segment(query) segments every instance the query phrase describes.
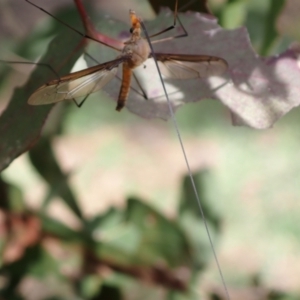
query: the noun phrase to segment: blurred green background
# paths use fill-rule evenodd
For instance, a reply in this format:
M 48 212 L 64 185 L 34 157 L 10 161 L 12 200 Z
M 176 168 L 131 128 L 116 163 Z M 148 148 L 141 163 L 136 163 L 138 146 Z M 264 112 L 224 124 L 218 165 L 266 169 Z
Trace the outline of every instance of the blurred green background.
M 113 101 L 94 95 L 79 109 L 74 105 L 58 104 L 53 110 L 45 126 L 43 137 L 32 151 L 19 157 L 3 172 L 0 190 L 1 216 L 0 245 L 1 257 L 0 290 L 2 299 L 225 299 L 220 276 L 217 269 L 186 173 L 186 167 L 172 122 L 141 119 L 125 110 L 116 114 Z M 295 109 L 268 130 L 258 131 L 248 128 L 231 126 L 229 113 L 218 101 L 207 100 L 183 106 L 176 114 L 183 140 L 204 208 L 224 277 L 232 299 L 299 299 L 300 257 L 300 209 L 299 198 L 300 164 L 298 160 L 300 143 L 298 126 L 299 110 Z M 296 37 L 289 31 L 284 32 L 279 22 L 291 1 L 226 0 L 210 0 L 208 6 L 225 28 L 247 27 L 255 50 L 261 55 L 274 55 L 285 49 Z M 46 50 L 49 42 L 62 26 L 24 1 L 16 0 L 1 1 L 0 8 L 1 58 L 35 60 Z M 124 20 L 127 29 L 128 8 L 135 8 L 144 19 L 153 17 L 159 5 L 174 5 L 174 1 L 151 1 L 152 5 L 145 1 L 124 0 L 120 6 L 112 1 L 89 1 L 87 7 L 92 19 L 96 19 L 98 11 L 105 11 L 109 17 Z M 16 85 L 26 81 L 31 69 L 22 65 L 0 65 L 0 111 L 4 110 Z M 80 22 L 72 0 L 39 2 L 41 6 L 66 22 L 80 26 Z M 196 1 L 186 9 L 203 10 L 203 3 Z M 188 2 L 179 0 L 179 7 Z

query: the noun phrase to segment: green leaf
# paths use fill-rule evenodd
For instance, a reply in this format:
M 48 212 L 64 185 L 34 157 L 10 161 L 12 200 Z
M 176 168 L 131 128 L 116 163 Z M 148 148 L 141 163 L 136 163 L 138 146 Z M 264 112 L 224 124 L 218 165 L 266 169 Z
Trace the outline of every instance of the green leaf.
M 48 67 L 39 66 L 34 71 L 26 84 L 22 87 L 16 89 L 8 106 L 0 118 L 0 134 L 1 138 L 0 151 L 0 171 L 5 168 L 17 157 L 32 147 L 39 137 L 43 126 L 53 105 L 39 106 L 31 106 L 27 104 L 28 97 L 40 86 L 46 82 L 57 77 Z M 73 51 L 77 47 L 81 40 L 80 36 L 68 29 L 64 29 L 50 44 L 46 54 L 40 61 L 41 63 L 48 64 L 60 74 L 67 74 L 71 69 L 75 62 L 82 53 L 82 50 Z
M 51 144 L 49 139 L 45 137 L 40 140 L 36 147 L 32 149 L 29 153 L 30 157 L 32 163 L 40 174 L 48 183 L 51 190 L 50 193 L 50 199 L 54 196 L 58 195 L 62 198 L 68 207 L 83 221 L 83 216 L 79 207 L 77 203 L 75 196 L 69 186 L 68 181 L 67 175 L 63 173 L 59 165 L 56 160 L 54 153 L 53 153 Z
M 232 29 L 236 28 L 240 26 L 245 22 L 246 16 L 246 2 L 244 1 L 232 1 L 229 3 L 223 8 L 221 16 L 221 22 L 224 27 L 228 29 Z
M 118 300 L 124 299 L 123 298 L 121 294 L 120 288 L 116 286 L 113 286 L 105 284 L 102 286 L 99 294 L 94 296 L 91 300 L 105 300 L 109 299 Z
M 221 220 L 211 203 L 206 193 L 205 187 L 207 186 L 206 181 L 209 174 L 209 170 L 203 170 L 199 172 L 192 175 L 194 180 L 195 186 L 198 193 L 199 198 L 204 215 L 207 221 L 213 226 L 215 230 L 220 230 Z M 197 218 L 201 223 L 202 215 L 200 209 L 190 177 L 187 175 L 183 178 L 181 196 L 180 198 L 178 215 L 183 216 L 187 212 Z
M 277 0 L 275 1 L 270 1 L 270 3 L 269 10 L 265 19 L 265 27 L 263 40 L 260 52 L 263 55 L 268 55 L 274 43 L 278 36 L 278 34 L 276 30 L 276 22 L 285 2 L 285 0 Z
M 0 208 L 4 209 L 5 210 L 16 212 L 23 212 L 25 209 L 25 205 L 23 195 L 21 190 L 16 186 L 6 182 L 0 177 Z
M 189 175 L 186 175 L 183 180 L 178 215 L 179 213 L 180 223 L 191 243 L 193 251 L 193 268 L 196 272 L 204 269 L 212 257 L 211 246 L 208 239 L 206 229 L 204 225 L 202 216 L 198 202 L 195 196 L 195 192 L 190 179 Z M 213 240 L 214 246 L 216 240 L 220 233 L 221 223 L 221 219 L 214 209 L 208 196 L 207 196 L 205 188 L 207 185 L 206 181 L 209 174 L 209 170 L 204 170 L 193 174 L 194 183 L 199 196 L 200 203 L 208 226 L 209 231 Z
M 117 226 L 123 221 L 124 217 L 124 212 L 113 207 L 110 207 L 106 212 L 101 215 L 97 215 L 90 220 L 87 220 L 86 227 L 91 232 L 99 229 L 101 230 L 99 231 L 108 230 Z
M 62 240 L 67 242 L 68 241 L 77 242 L 82 240 L 83 239 L 82 234 L 70 228 L 64 224 L 54 219 L 43 214 L 42 215 L 41 213 L 40 218 L 42 225 L 42 227 L 45 232 L 49 233 Z
M 57 277 L 59 274 L 59 266 L 57 262 L 47 253 L 39 246 L 28 247 L 22 257 L 18 260 L 12 263 L 2 266 L 1 270 L 1 274 L 5 275 L 9 275 L 10 280 L 7 288 L 11 289 L 15 288 L 24 277 L 29 275 L 41 278 L 42 277 L 49 276 L 49 274 L 54 273 Z
M 99 292 L 103 279 L 98 275 L 90 274 L 92 275 L 86 275 L 80 282 L 79 288 L 80 294 L 84 299 L 90 299 Z
M 141 238 L 135 250 L 134 258 L 134 262 L 148 265 L 153 264 L 160 260 L 167 262 L 171 267 L 179 266 L 183 264 L 189 264 L 191 261 L 191 246 L 184 232 L 176 222 L 168 219 L 163 215 L 148 205 L 134 198 L 128 199 L 127 212 L 127 222 L 134 224 L 136 229 L 141 233 Z

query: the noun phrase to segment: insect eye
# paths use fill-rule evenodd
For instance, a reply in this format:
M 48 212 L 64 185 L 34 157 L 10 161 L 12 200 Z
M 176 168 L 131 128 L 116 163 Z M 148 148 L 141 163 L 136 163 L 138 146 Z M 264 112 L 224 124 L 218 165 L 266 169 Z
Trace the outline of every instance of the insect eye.
M 134 29 L 133 28 L 129 28 L 131 29 L 129 30 L 132 35 Z

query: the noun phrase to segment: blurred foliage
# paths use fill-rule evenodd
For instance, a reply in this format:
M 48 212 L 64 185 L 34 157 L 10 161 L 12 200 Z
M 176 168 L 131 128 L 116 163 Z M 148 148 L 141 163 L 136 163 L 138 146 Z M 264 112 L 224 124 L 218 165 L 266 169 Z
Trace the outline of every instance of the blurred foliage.
M 67 299 L 74 299 L 75 295 L 80 299 L 107 299 L 108 295 L 114 295 L 112 299 L 122 299 L 128 284 L 128 276 L 153 285 L 149 292 L 157 285 L 181 293 L 187 291 L 191 281 L 200 271 L 204 269 L 211 257 L 210 247 L 207 243 L 205 234 L 193 236 L 195 225 L 200 228 L 196 219 L 191 221 L 188 217 L 194 215 L 193 201 L 187 201 L 190 194 L 189 188 L 184 185 L 182 191 L 180 205 L 185 207 L 184 212 L 178 212 L 176 218 L 169 219 L 150 206 L 145 204 L 142 199 L 133 198 L 127 199 L 127 208 L 118 210 L 111 207 L 104 213 L 89 219 L 82 220 L 81 228 L 77 230 L 72 229 L 47 215 L 46 211 L 32 212 L 26 210 L 16 211 L 1 205 L 1 212 L 6 216 L 2 226 L 2 260 L 1 275 L 7 280 L 1 290 L 1 296 L 5 299 L 28 299 L 17 288 L 21 281 L 28 277 L 34 278 L 43 285 L 52 277 L 59 281 L 62 286 L 68 286 L 71 291 Z M 211 226 L 211 232 L 217 237 L 221 231 L 214 226 L 215 220 L 211 220 L 209 212 L 209 204 L 202 198 L 207 214 L 207 221 Z M 61 255 L 51 255 L 51 247 L 57 247 L 68 254 Z M 118 273 L 123 274 L 121 278 L 116 274 L 104 275 L 106 267 Z M 13 187 L 3 182 L 1 192 L 8 192 Z M 43 163 L 46 169 L 56 169 L 49 160 Z M 12 237 L 21 228 L 26 238 L 19 236 Z M 60 296 L 58 291 L 48 291 L 52 297 Z M 56 180 L 64 180 L 64 175 L 56 173 Z M 63 268 L 71 268 L 72 272 L 64 272 Z M 12 197 L 6 196 L 4 200 L 11 201 Z M 201 174 L 196 175 L 200 184 Z M 62 195 L 63 201 L 67 198 Z
M 22 189 L 4 179 L 0 181 L 0 249 L 1 253 L 0 294 L 1 299 L 138 299 L 199 299 L 199 295 L 193 294 L 193 289 L 213 260 L 211 248 L 208 240 L 190 178 L 186 175 L 182 179 L 177 208 L 171 217 L 164 214 L 153 204 L 140 197 L 126 197 L 126 207 L 116 209 L 112 206 L 102 213 L 97 212 L 93 217 L 85 217 L 74 185 L 69 182 L 69 174 L 65 172 L 53 150 L 53 144 L 56 137 L 75 127 L 93 128 L 108 122 L 120 124 L 125 120 L 134 123 L 130 116 L 115 116 L 103 108 L 98 112 L 93 105 L 87 108 L 87 113 L 72 118 L 73 107 L 66 106 L 60 117 L 29 153 L 31 165 L 45 182 L 47 190 L 38 209 L 30 209 Z M 235 0 L 221 1 L 213 0 L 208 2 L 196 1 L 186 8 L 208 13 L 210 9 L 218 18 L 222 26 L 229 28 L 247 25 L 254 46 L 261 55 L 272 55 L 287 46 L 290 40 L 286 37 L 279 35 L 276 29 L 276 21 L 286 1 Z M 38 26 L 21 41 L 14 43 L 7 37 L 3 38 L 8 42 L 4 44 L 5 49 L 33 61 L 40 53 L 47 50 L 45 45 L 62 27 L 57 22 L 49 21 L 46 25 Z M 210 201 L 212 191 L 207 190 L 207 183 L 210 179 L 210 168 L 200 170 L 193 174 L 203 210 L 215 247 L 219 245 L 225 220 L 220 212 L 215 209 L 215 203 Z M 237 291 L 237 299 L 246 299 L 243 295 L 260 295 L 262 299 L 298 299 L 296 296 L 268 289 L 259 279 L 253 283 L 250 273 L 245 291 Z M 78 227 L 67 225 L 48 214 L 49 207 L 58 197 L 78 222 Z M 182 118 L 183 128 L 190 128 L 190 135 L 199 126 L 203 125 L 210 116 L 204 113 L 201 118 L 191 109 L 186 117 Z M 74 26 L 80 26 L 73 4 L 56 13 L 57 17 Z M 10 70 L 7 66 L 0 64 L 0 88 L 4 88 L 8 80 Z M 207 299 L 225 299 L 223 291 L 212 288 L 207 291 Z M 160 5 L 168 5 L 173 9 L 174 1 L 157 1 L 151 0 L 155 12 Z M 222 119 L 216 119 L 214 125 L 222 125 Z M 240 140 L 247 139 L 247 134 L 241 134 Z M 99 120 L 94 125 L 93 113 Z M 165 202 L 162 195 L 158 201 Z M 99 202 L 103 196 L 98 195 Z

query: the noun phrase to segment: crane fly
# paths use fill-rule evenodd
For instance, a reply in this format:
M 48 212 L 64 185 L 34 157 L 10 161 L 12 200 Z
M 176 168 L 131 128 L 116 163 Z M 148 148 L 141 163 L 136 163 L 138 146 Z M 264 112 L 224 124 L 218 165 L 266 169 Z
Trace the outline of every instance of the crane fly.
M 29 98 L 28 103 L 31 105 L 41 105 L 50 104 L 65 100 L 74 100 L 79 97 L 85 97 L 99 90 L 103 87 L 116 76 L 119 65 L 122 64 L 122 81 L 117 102 L 116 110 L 121 111 L 125 104 L 129 94 L 133 70 L 144 63 L 148 58 L 153 58 L 151 52 L 148 41 L 141 36 L 141 21 L 133 10 L 129 11 L 131 23 L 130 31 L 131 35 L 130 39 L 124 43 L 125 45 L 120 55 L 114 60 L 63 76 L 58 79 L 52 80 L 38 88 Z M 161 72 L 166 78 L 181 79 L 207 78 L 211 76 L 215 76 L 222 75 L 227 69 L 228 63 L 223 59 L 218 57 L 205 55 L 170 54 L 168 53 L 155 53 L 155 58 L 159 65 Z M 75 102 L 79 107 L 84 102 L 85 98 L 80 105 Z

